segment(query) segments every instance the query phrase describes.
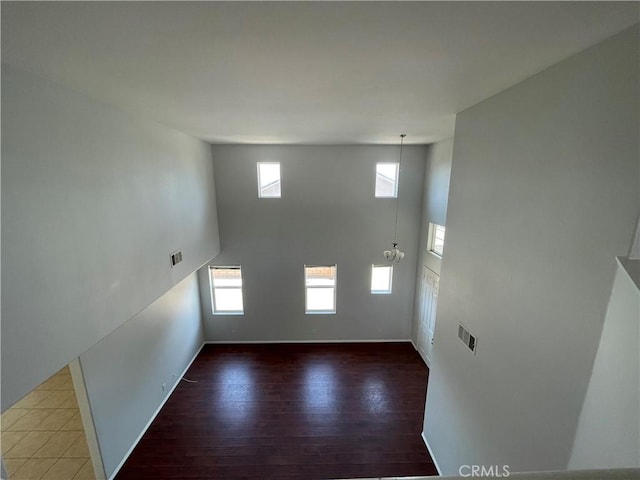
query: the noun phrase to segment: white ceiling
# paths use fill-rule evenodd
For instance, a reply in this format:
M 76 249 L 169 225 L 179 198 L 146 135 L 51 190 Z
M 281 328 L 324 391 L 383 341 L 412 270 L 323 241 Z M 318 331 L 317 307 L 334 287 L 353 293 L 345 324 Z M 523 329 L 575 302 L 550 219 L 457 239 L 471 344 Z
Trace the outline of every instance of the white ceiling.
M 397 143 L 399 133 L 408 133 L 407 143 L 427 143 L 452 135 L 456 113 L 585 48 L 639 21 L 639 3 L 631 2 L 293 2 L 1 2 L 2 13 L 2 61 L 60 82 L 121 108 L 211 142 L 288 143 Z

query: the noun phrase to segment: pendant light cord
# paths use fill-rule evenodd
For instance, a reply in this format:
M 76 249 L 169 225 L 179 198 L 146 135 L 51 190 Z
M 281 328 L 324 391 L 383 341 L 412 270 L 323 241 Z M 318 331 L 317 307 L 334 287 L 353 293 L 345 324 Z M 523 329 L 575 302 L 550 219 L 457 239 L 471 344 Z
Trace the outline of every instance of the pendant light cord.
M 394 232 L 394 249 L 397 245 L 397 229 L 398 225 L 399 191 L 400 177 L 402 157 L 403 143 L 406 134 L 401 134 L 400 137 L 401 137 L 400 154 L 398 166 L 397 190 L 396 199 L 395 225 Z

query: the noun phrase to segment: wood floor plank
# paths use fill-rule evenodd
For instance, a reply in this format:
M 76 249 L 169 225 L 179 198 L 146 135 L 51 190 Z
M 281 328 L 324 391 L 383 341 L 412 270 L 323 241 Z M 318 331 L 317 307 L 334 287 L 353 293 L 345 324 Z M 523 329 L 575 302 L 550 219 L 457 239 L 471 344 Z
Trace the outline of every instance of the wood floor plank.
M 437 475 L 437 471 L 421 439 L 428 370 L 409 342 L 392 343 L 221 345 L 206 345 L 184 377 L 197 383 L 180 382 L 117 476 L 116 480 L 175 479 L 318 479 L 399 476 Z

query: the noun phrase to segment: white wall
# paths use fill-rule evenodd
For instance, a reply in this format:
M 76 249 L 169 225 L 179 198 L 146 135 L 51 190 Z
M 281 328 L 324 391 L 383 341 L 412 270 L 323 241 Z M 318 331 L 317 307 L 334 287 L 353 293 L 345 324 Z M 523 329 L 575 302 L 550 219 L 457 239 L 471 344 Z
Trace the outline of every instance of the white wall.
M 156 124 L 142 121 L 45 80 L 3 64 L 2 69 L 2 405 L 3 410 L 162 295 L 212 257 L 219 251 L 213 172 L 209 145 Z M 185 260 L 174 269 L 170 268 L 169 253 L 181 249 Z
M 417 270 L 415 299 L 416 303 L 414 310 L 415 316 L 413 326 L 413 340 L 417 344 L 417 336 L 419 321 L 418 314 L 419 292 L 422 275 L 422 266 L 426 266 L 437 274 L 441 272 L 441 258 L 434 254 L 429 252 L 428 237 L 429 222 L 446 226 L 446 219 L 453 148 L 453 137 L 433 144 L 429 146 L 425 175 L 419 246 L 419 266 Z
M 636 231 L 629 254 L 629 258 L 634 259 L 640 259 L 640 214 L 636 224 Z
M 580 417 L 568 468 L 580 470 L 602 468 L 640 468 L 640 359 L 638 342 L 640 337 L 640 290 L 623 265 L 619 263 L 617 269 L 596 358 Z
M 222 248 L 215 265 L 241 265 L 243 273 L 245 312 L 243 316 L 212 316 L 207 268 L 202 269 L 200 279 L 206 340 L 219 341 L 410 339 L 421 198 L 426 150 L 425 146 L 409 146 L 404 148 L 401 174 L 398 242 L 407 256 L 394 270 L 392 295 L 370 295 L 370 272 L 372 263 L 384 263 L 383 251 L 392 247 L 396 199 L 374 199 L 375 164 L 382 161 L 393 162 L 399 160 L 399 146 L 215 146 L 213 151 Z M 304 315 L 303 265 L 305 264 L 337 264 L 337 315 Z M 257 161 L 281 161 L 282 199 L 257 199 L 256 166 Z
M 159 299 L 80 356 L 81 365 L 107 478 L 111 476 L 134 444 L 184 370 L 203 344 L 197 274 L 193 273 Z M 164 382 L 166 389 L 161 389 Z
M 627 253 L 634 230 L 639 194 L 638 31 L 636 27 L 594 46 L 457 115 L 447 221 L 447 243 L 439 292 L 437 332 L 427 395 L 424 433 L 444 474 L 457 474 L 460 464 L 511 465 L 511 472 L 562 469 L 567 467 L 580 412 L 595 357 L 615 270 L 613 257 Z M 459 320 L 479 339 L 475 357 L 456 336 Z

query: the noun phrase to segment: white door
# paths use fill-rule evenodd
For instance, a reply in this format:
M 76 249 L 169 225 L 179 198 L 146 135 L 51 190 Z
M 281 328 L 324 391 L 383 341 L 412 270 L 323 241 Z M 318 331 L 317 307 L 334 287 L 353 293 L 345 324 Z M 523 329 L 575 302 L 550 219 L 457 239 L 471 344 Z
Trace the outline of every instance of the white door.
M 418 349 L 428 366 L 430 367 L 435 330 L 435 323 L 439 282 L 439 276 L 424 265 L 421 284 L 420 319 L 418 333 Z

